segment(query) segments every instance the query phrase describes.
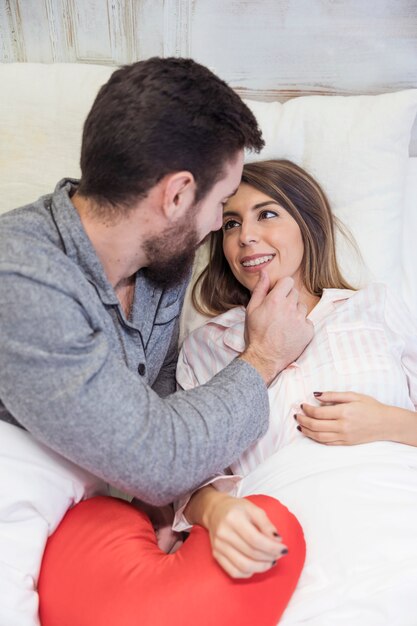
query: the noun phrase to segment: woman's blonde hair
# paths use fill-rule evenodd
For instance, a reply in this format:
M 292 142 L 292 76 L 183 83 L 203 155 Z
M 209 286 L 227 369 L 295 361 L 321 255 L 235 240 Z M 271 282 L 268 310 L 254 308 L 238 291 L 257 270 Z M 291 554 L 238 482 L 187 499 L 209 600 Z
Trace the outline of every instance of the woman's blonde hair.
M 321 297 L 324 288 L 354 288 L 343 278 L 337 263 L 335 245 L 335 227 L 343 229 L 332 212 L 327 198 L 317 181 L 302 168 L 287 160 L 270 160 L 245 165 L 243 169 L 242 181 L 272 198 L 294 218 L 300 229 L 304 246 L 304 252 L 301 268 L 302 280 L 308 292 Z M 209 262 L 197 279 L 192 292 L 192 302 L 199 312 L 208 315 L 216 315 L 239 305 L 246 306 L 250 298 L 250 293 L 234 276 L 223 253 L 223 230 L 211 233 L 210 243 Z

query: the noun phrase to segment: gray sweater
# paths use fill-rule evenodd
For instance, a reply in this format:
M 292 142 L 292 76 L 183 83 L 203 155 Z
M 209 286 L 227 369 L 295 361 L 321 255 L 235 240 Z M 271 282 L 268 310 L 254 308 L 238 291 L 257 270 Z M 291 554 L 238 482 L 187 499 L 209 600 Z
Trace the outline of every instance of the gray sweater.
M 205 385 L 190 391 L 175 391 L 175 370 L 177 355 L 178 321 L 187 281 L 174 288 L 162 290 L 147 280 L 146 270 L 138 271 L 131 319 L 127 319 L 70 199 L 70 194 L 77 181 L 63 180 L 58 184 L 54 193 L 40 198 L 37 202 L 0 216 L 0 418 L 24 428 L 49 447 L 113 485 L 152 504 L 163 504 L 196 487 L 210 476 L 228 466 L 240 453 L 266 431 L 268 416 L 268 399 L 265 385 L 256 370 L 239 358 Z

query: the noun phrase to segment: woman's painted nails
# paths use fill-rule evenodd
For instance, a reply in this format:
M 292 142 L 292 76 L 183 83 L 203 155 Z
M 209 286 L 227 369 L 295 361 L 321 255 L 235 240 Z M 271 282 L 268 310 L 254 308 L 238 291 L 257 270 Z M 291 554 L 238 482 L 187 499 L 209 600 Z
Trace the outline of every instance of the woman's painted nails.
M 280 539 L 281 539 L 281 537 L 278 533 L 274 531 L 273 534 L 274 537 Z
M 295 413 L 293 416 L 295 420 L 297 420 L 297 416 Z
M 320 397 L 322 394 L 322 392 L 313 392 L 313 395 L 316 397 Z
M 296 429 L 297 427 L 297 431 L 298 429 L 301 433 L 301 426 L 299 425 L 297 425 Z
M 277 560 L 273 560 L 275 561 L 272 561 L 272 566 L 275 566 L 277 564 Z
M 281 555 L 287 554 L 288 552 L 288 548 L 283 548 L 281 551 Z

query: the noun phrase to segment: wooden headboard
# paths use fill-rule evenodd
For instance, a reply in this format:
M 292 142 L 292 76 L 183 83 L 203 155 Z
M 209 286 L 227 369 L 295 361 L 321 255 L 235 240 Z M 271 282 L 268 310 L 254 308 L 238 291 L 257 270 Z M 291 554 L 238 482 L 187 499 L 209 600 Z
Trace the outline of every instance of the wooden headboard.
M 380 0 L 373 2 L 361 0 L 0 0 L 0 53 L 2 62 L 74 62 L 116 65 L 155 56 L 190 56 L 211 68 L 234 87 L 244 97 L 271 100 L 283 100 L 301 95 L 322 94 L 327 95 L 374 94 L 417 87 L 417 0 Z M 414 128 L 411 153 L 417 156 L 417 123 Z

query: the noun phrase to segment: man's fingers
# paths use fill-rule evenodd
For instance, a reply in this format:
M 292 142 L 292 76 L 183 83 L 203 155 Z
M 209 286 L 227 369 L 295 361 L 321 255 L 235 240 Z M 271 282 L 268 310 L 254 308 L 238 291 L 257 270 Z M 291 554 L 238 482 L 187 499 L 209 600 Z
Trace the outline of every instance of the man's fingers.
M 308 312 L 308 308 L 306 304 L 299 302 L 297 304 L 297 308 L 300 313 L 305 317 L 306 317 Z M 310 321 L 309 319 L 308 321 Z
M 298 300 L 298 291 L 294 287 L 294 279 L 291 277 L 286 277 L 277 281 L 273 288 L 271 289 L 270 293 L 277 296 L 281 298 L 291 296 Z
M 268 293 L 270 286 L 270 282 L 268 274 L 265 270 L 261 270 L 259 274 L 259 278 L 253 290 L 251 298 L 248 305 L 248 310 L 252 310 L 256 308 L 261 305 L 265 298 Z
M 273 380 L 278 372 L 282 371 L 287 365 L 297 359 L 311 340 L 314 333 L 314 328 L 310 321 L 306 322 L 305 310 L 297 310 L 299 293 L 294 287 L 294 280 L 289 276 L 278 281 L 268 294 L 263 277 L 258 283 L 247 308 L 246 323 L 246 338 L 247 349 L 242 357 L 255 367 L 260 373 L 268 385 Z

